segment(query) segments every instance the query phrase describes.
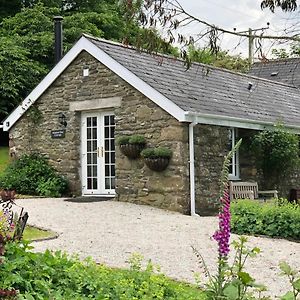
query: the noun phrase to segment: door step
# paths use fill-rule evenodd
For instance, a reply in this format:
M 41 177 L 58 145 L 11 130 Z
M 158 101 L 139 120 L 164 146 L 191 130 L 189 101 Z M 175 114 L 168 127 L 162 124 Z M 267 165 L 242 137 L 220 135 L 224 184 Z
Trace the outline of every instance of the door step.
M 111 197 L 107 196 L 103 197 L 99 196 L 83 196 L 81 197 L 70 198 L 63 200 L 67 202 L 81 203 L 98 202 L 112 200 L 116 197 L 112 196 Z

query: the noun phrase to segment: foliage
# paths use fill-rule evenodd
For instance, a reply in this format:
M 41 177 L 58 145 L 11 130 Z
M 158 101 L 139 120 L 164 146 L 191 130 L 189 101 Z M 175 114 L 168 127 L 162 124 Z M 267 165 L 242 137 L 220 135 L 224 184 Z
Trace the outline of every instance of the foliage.
M 120 145 L 129 144 L 129 142 L 130 136 L 121 136 L 117 138 L 117 144 Z
M 125 270 L 111 269 L 102 265 L 98 265 L 89 259 L 82 262 L 75 257 L 70 257 L 60 251 L 52 253 L 48 250 L 44 253 L 34 253 L 29 251 L 28 243 L 24 242 L 20 244 L 11 243 L 7 246 L 5 259 L 4 263 L 0 265 L 0 288 L 13 288 L 19 290 L 19 299 L 54 299 L 58 300 L 67 299 L 81 300 L 88 299 L 122 299 L 126 300 L 139 299 L 176 299 L 188 300 L 205 299 L 204 293 L 195 288 L 179 283 L 173 281 L 160 274 L 155 274 L 153 265 L 149 263 L 144 271 L 141 270 L 141 264 L 137 258 L 133 259 L 132 265 L 130 270 Z
M 279 266 L 281 271 L 282 271 L 281 275 L 287 276 L 289 280 L 289 282 L 292 288 L 292 291 L 287 292 L 286 294 L 279 298 L 282 300 L 297 300 L 297 296 L 300 295 L 300 271 L 295 269 L 292 269 L 290 265 L 283 261 L 279 263 Z
M 0 175 L 2 171 L 7 167 L 9 160 L 9 151 L 8 147 L 0 147 Z
M 271 129 L 265 129 L 254 136 L 251 143 L 251 147 L 254 153 L 258 169 L 261 169 L 265 179 L 273 179 L 275 182 L 270 182 L 270 186 L 274 187 L 274 184 L 278 183 L 282 180 L 295 168 L 299 165 L 299 140 L 298 136 L 289 132 L 281 125 L 276 125 Z
M 38 82 L 40 78 L 46 74 L 46 68 L 38 62 L 36 62 L 30 58 L 30 50 L 23 47 L 22 42 L 23 38 L 16 35 L 14 36 L 0 36 L 0 108 L 0 114 L 3 115 L 9 111 L 25 97 L 30 89 L 32 89 Z
M 229 269 L 228 260 L 228 255 L 230 251 L 229 245 L 230 233 L 230 203 L 228 179 L 229 173 L 229 166 L 234 153 L 238 150 L 243 140 L 239 140 L 233 149 L 225 156 L 220 177 L 220 190 L 219 221 L 219 229 L 214 233 L 213 238 L 218 242 L 218 251 L 217 274 L 212 277 L 200 253 L 194 248 L 192 249 L 198 258 L 201 266 L 203 266 L 205 274 L 209 277 L 209 281 L 207 288 L 209 299 L 228 299 L 227 290 L 235 289 L 233 277 L 226 280 L 226 273 Z M 243 253 L 243 240 L 241 238 L 240 249 Z M 239 264 L 239 269 L 243 271 L 243 266 Z M 241 298 L 234 298 L 230 297 L 229 299 L 243 299 Z M 237 285 L 240 289 L 240 285 Z
M 49 197 L 59 197 L 66 192 L 67 188 L 67 183 L 66 179 L 60 176 L 56 175 L 56 176 L 48 178 L 47 180 L 45 177 L 45 181 L 43 181 L 39 182 L 37 187 L 36 190 L 39 195 Z
M 254 258 L 261 251 L 256 247 L 252 248 L 246 247 L 247 238 L 243 237 L 239 237 L 239 239 L 233 242 L 232 245 L 235 251 L 234 259 L 231 265 L 230 265 L 224 260 L 219 261 L 219 269 L 217 275 L 211 275 L 210 272 L 206 266 L 202 257 L 198 251 L 193 248 L 194 252 L 203 268 L 205 273 L 209 280 L 207 284 L 205 284 L 205 290 L 209 299 L 215 300 L 218 299 L 237 300 L 264 299 L 270 299 L 261 296 L 261 293 L 266 290 L 265 286 L 256 283 L 254 278 L 245 271 L 245 266 L 248 258 Z M 258 298 L 254 297 L 258 294 Z
M 21 10 L 21 1 L 19 0 L 12 0 L 8 1 L 4 0 L 0 0 L 0 23 L 4 17 L 5 18 L 12 16 Z
M 172 150 L 168 148 L 164 147 L 158 147 L 156 148 L 148 148 L 144 149 L 141 153 L 141 156 L 145 158 L 171 158 L 172 154 Z
M 131 137 L 130 135 L 129 142 L 131 144 L 145 144 L 146 142 L 145 137 L 140 135 L 132 135 Z
M 42 117 L 43 119 L 42 113 L 37 106 L 33 106 L 28 110 L 27 114 L 30 120 L 34 126 L 36 126 L 41 123 Z
M 19 193 L 32 195 L 55 196 L 60 196 L 66 193 L 67 189 L 67 183 L 66 179 L 57 174 L 53 167 L 49 165 L 47 159 L 43 156 L 39 154 L 33 154 L 27 155 L 25 154 L 15 161 L 11 162 L 0 177 L 0 188 L 15 189 Z
M 131 144 L 146 144 L 146 140 L 144 136 L 138 135 L 133 135 L 129 136 L 122 136 L 118 137 L 117 142 L 118 145 Z
M 13 13 L 7 11 L 7 18 L 3 19 L 0 29 L 0 120 L 9 113 L 20 101 L 26 97 L 29 93 L 41 80 L 54 64 L 54 55 L 53 46 L 54 42 L 53 23 L 53 17 L 61 14 L 64 18 L 63 24 L 64 32 L 64 53 L 71 48 L 71 47 L 83 33 L 111 40 L 115 40 L 120 42 L 124 40 L 127 33 L 131 33 L 126 42 L 133 44 L 139 43 L 140 36 L 147 34 L 148 30 L 140 28 L 134 19 L 127 23 L 124 19 L 124 12 L 118 1 L 112 0 L 107 1 L 85 0 L 46 0 L 42 1 L 34 0 L 22 0 L 23 9 L 16 8 Z M 158 32 L 151 32 L 159 39 Z
M 208 49 L 198 49 L 194 47 L 196 46 L 190 46 L 188 49 L 188 55 L 191 61 L 196 62 L 213 65 L 213 66 L 227 69 L 235 71 L 244 73 L 248 72 L 249 68 L 249 64 L 248 60 L 244 59 L 239 56 L 231 56 L 225 51 L 220 51 L 216 54 L 210 53 L 212 52 Z
M 0 210 L 0 256 L 3 255 L 3 251 L 2 247 L 1 247 L 6 240 L 11 238 L 14 231 L 14 226 L 12 222 L 10 222 L 9 217 L 3 210 Z
M 293 11 L 297 9 L 297 0 L 263 0 L 261 3 L 261 8 L 264 9 L 264 8 L 268 8 L 273 12 L 274 12 L 276 7 L 278 7 L 282 9 L 284 11 Z
M 231 213 L 232 217 L 231 224 L 232 232 L 239 234 L 254 234 L 265 235 L 273 237 L 290 238 L 296 240 L 300 240 L 300 209 L 299 205 L 287 203 L 278 205 L 277 203 L 261 203 L 257 201 L 241 200 L 231 204 Z

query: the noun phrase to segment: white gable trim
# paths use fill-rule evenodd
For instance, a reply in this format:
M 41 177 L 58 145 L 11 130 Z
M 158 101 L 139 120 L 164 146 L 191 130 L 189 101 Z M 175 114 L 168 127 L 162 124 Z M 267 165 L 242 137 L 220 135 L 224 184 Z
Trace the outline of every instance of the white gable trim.
M 21 117 L 31 106 L 45 91 L 83 50 L 86 51 L 127 82 L 155 103 L 174 117 L 179 121 L 184 121 L 185 119 L 184 111 L 179 107 L 163 95 L 142 80 L 111 57 L 106 53 L 83 36 L 70 50 L 61 60 L 36 87 L 23 101 L 8 117 L 3 123 L 3 130 L 8 131 Z

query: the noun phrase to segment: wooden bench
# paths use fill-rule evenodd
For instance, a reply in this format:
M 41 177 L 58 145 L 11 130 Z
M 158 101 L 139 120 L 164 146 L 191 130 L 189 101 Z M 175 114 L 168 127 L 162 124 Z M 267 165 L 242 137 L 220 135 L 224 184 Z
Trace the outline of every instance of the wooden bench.
M 230 198 L 231 200 L 242 199 L 253 199 L 251 200 L 262 198 L 262 199 L 266 199 L 266 197 L 273 198 L 278 198 L 278 194 L 277 190 L 259 191 L 257 182 L 245 182 L 231 181 L 229 182 L 230 190 Z

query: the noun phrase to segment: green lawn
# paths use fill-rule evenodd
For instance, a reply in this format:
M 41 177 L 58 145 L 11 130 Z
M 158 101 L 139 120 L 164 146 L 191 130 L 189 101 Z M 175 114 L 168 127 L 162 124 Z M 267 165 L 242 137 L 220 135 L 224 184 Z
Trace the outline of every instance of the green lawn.
M 54 232 L 50 231 L 42 230 L 38 228 L 30 226 L 26 226 L 25 231 L 24 229 L 23 239 L 32 241 L 33 240 L 37 240 L 49 238 L 55 237 L 56 235 Z
M 8 147 L 0 147 L 0 173 L 5 169 L 9 161 L 9 151 Z

